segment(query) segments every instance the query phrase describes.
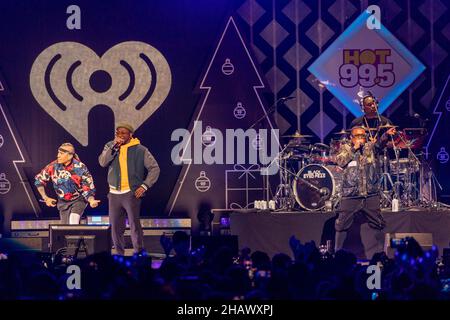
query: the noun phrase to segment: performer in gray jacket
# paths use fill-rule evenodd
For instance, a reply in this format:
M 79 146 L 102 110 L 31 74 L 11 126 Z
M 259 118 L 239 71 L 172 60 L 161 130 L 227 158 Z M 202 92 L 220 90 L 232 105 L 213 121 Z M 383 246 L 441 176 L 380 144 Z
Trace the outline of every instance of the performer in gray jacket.
M 349 230 L 353 222 L 355 215 L 359 212 L 363 213 L 366 217 L 370 228 L 377 230 L 376 235 L 378 246 L 377 250 L 382 250 L 384 241 L 382 230 L 385 228 L 386 222 L 381 214 L 380 201 L 381 176 L 380 163 L 377 157 L 380 152 L 376 150 L 380 148 L 388 141 L 387 135 L 394 134 L 393 129 L 387 132 L 378 140 L 367 138 L 366 127 L 356 127 L 351 128 L 351 138 L 349 142 L 341 144 L 336 160 L 337 165 L 344 169 L 341 196 L 342 196 L 338 213 L 338 217 L 335 222 L 335 251 L 342 249 Z
M 99 157 L 99 162 L 102 167 L 108 167 L 108 182 L 110 190 L 108 195 L 109 203 L 109 217 L 112 230 L 112 240 L 118 255 L 124 255 L 124 233 L 126 225 L 126 215 L 129 222 L 134 253 L 139 253 L 144 250 L 142 229 L 140 222 L 140 210 L 142 198 L 145 196 L 145 192 L 156 182 L 160 174 L 160 170 L 157 162 L 147 148 L 140 144 L 139 139 L 133 137 L 134 130 L 132 126 L 128 124 L 119 124 L 116 129 L 115 139 L 107 143 Z

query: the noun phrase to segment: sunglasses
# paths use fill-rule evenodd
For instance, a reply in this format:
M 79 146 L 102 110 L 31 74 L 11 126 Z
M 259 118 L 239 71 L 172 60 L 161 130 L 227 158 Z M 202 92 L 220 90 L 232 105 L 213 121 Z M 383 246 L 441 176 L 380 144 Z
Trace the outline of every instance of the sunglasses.
M 74 153 L 68 150 L 62 148 L 58 148 L 58 153 L 63 153 L 71 155 L 75 154 Z
M 358 139 L 365 139 L 366 137 L 366 135 L 364 134 L 357 134 L 359 135 L 354 135 L 351 137 Z

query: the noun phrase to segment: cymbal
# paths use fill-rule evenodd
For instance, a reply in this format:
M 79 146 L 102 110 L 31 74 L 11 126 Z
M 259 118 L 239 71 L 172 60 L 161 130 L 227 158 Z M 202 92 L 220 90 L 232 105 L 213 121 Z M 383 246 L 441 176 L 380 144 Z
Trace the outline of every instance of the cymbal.
M 348 134 L 348 130 L 346 130 L 342 129 L 341 131 L 333 133 L 333 135 L 344 135 Z
M 292 135 L 284 135 L 281 137 L 286 138 L 310 138 L 314 136 L 310 135 L 305 135 L 301 134 L 297 131 Z
M 295 148 L 303 146 L 303 144 L 290 142 L 284 145 L 287 147 L 290 148 Z

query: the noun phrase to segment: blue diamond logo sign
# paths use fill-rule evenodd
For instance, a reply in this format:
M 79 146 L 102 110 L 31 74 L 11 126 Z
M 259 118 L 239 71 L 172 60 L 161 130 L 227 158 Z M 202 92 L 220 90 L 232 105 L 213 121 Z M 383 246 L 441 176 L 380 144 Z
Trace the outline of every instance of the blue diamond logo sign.
M 360 106 L 360 98 L 357 93 L 370 91 L 379 99 L 379 113 L 384 112 L 392 103 L 426 68 L 385 26 L 380 23 L 380 29 L 368 29 L 366 22 L 369 18 L 373 21 L 374 17 L 365 10 L 317 59 L 308 69 L 318 80 L 324 86 L 335 96 L 356 116 L 361 116 L 363 113 Z

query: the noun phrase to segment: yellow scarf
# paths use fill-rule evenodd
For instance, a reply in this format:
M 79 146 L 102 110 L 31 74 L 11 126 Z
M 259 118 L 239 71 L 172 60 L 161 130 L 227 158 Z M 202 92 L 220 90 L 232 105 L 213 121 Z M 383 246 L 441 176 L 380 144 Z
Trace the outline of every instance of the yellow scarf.
M 128 175 L 127 158 L 128 147 L 134 146 L 140 144 L 140 140 L 136 138 L 132 138 L 129 143 L 125 144 L 120 147 L 119 156 L 119 161 L 121 177 L 120 188 L 121 191 L 126 191 L 130 190 Z

